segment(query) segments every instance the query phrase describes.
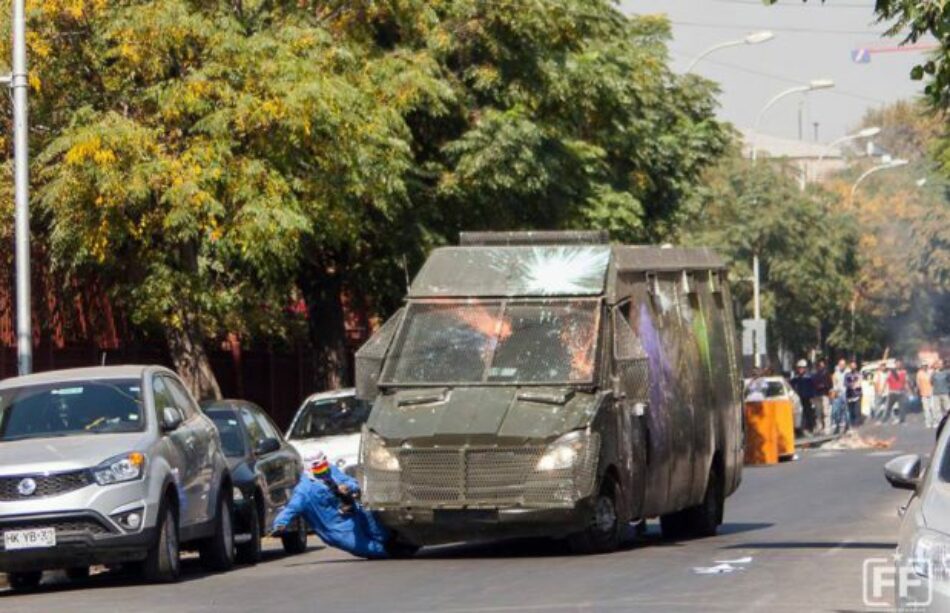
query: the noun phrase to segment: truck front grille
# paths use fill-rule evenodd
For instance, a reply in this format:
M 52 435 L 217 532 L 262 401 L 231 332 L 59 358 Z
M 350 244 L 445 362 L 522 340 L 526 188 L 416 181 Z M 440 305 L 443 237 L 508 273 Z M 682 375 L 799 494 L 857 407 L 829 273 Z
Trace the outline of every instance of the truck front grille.
M 364 467 L 365 487 L 363 497 L 369 506 L 377 508 L 391 506 L 442 507 L 525 506 L 536 507 L 551 507 L 564 506 L 590 494 L 594 480 L 598 450 L 597 437 L 593 435 L 586 455 L 571 469 L 545 472 L 539 472 L 534 469 L 546 448 L 540 447 L 484 448 L 474 447 L 429 449 L 419 448 L 390 449 L 398 456 L 401 471 L 385 471 Z
M 0 501 L 14 501 L 53 496 L 67 493 L 89 485 L 92 481 L 88 471 L 81 470 L 48 475 L 25 475 L 0 477 Z M 35 491 L 28 496 L 24 496 L 19 493 L 19 485 L 26 478 L 32 479 L 36 485 Z

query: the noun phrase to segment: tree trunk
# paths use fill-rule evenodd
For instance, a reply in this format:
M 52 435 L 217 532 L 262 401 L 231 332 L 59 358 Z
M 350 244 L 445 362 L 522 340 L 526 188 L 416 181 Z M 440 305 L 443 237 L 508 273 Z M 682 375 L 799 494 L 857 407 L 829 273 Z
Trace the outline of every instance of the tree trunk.
M 170 355 L 176 370 L 191 393 L 198 401 L 221 398 L 220 387 L 212 370 L 211 365 L 200 335 L 188 316 L 184 316 L 182 328 L 172 327 L 167 328 L 166 337 Z
M 313 263 L 305 268 L 300 280 L 300 285 L 307 305 L 309 335 L 314 351 L 315 383 L 319 389 L 337 389 L 349 383 L 349 353 L 346 341 L 345 316 L 342 300 L 343 280 L 339 267 Z

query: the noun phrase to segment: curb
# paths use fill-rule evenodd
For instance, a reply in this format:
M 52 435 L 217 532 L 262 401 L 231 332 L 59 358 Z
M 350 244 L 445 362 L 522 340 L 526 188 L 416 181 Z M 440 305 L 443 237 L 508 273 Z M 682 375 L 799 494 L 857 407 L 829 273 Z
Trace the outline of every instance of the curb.
M 813 448 L 818 447 L 830 441 L 836 440 L 842 436 L 841 434 L 833 434 L 807 438 L 797 439 L 795 443 L 796 448 Z

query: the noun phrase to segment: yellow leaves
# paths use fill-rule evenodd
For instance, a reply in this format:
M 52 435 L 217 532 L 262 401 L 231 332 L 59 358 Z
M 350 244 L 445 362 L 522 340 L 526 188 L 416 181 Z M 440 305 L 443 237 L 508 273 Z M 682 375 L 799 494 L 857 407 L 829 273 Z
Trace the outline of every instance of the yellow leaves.
M 40 92 L 41 88 L 41 81 L 37 75 L 31 72 L 32 73 L 28 73 L 28 83 L 31 89 L 35 92 Z
M 92 18 L 103 12 L 108 4 L 107 0 L 28 0 L 27 5 L 28 12 L 39 12 L 44 20 L 59 19 L 65 18 L 75 21 Z

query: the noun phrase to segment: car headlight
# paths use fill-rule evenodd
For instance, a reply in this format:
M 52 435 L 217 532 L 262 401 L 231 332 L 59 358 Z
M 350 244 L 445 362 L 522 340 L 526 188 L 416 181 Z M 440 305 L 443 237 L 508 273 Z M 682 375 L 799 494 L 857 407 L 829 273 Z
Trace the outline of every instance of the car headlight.
M 398 459 L 394 453 L 386 447 L 381 438 L 370 432 L 366 432 L 362 438 L 363 443 L 362 452 L 362 462 L 367 468 L 385 471 L 399 471 L 400 467 Z
M 925 578 L 950 579 L 950 537 L 930 530 L 921 530 L 915 539 L 912 556 L 908 562 L 917 575 Z
M 139 452 L 133 452 L 112 457 L 92 469 L 93 477 L 99 485 L 106 485 L 131 481 L 139 479 L 143 477 L 146 461 L 145 455 Z
M 576 465 L 580 459 L 584 457 L 589 443 L 589 434 L 585 431 L 575 431 L 561 437 L 549 445 L 537 463 L 535 469 L 542 472 L 570 469 Z

